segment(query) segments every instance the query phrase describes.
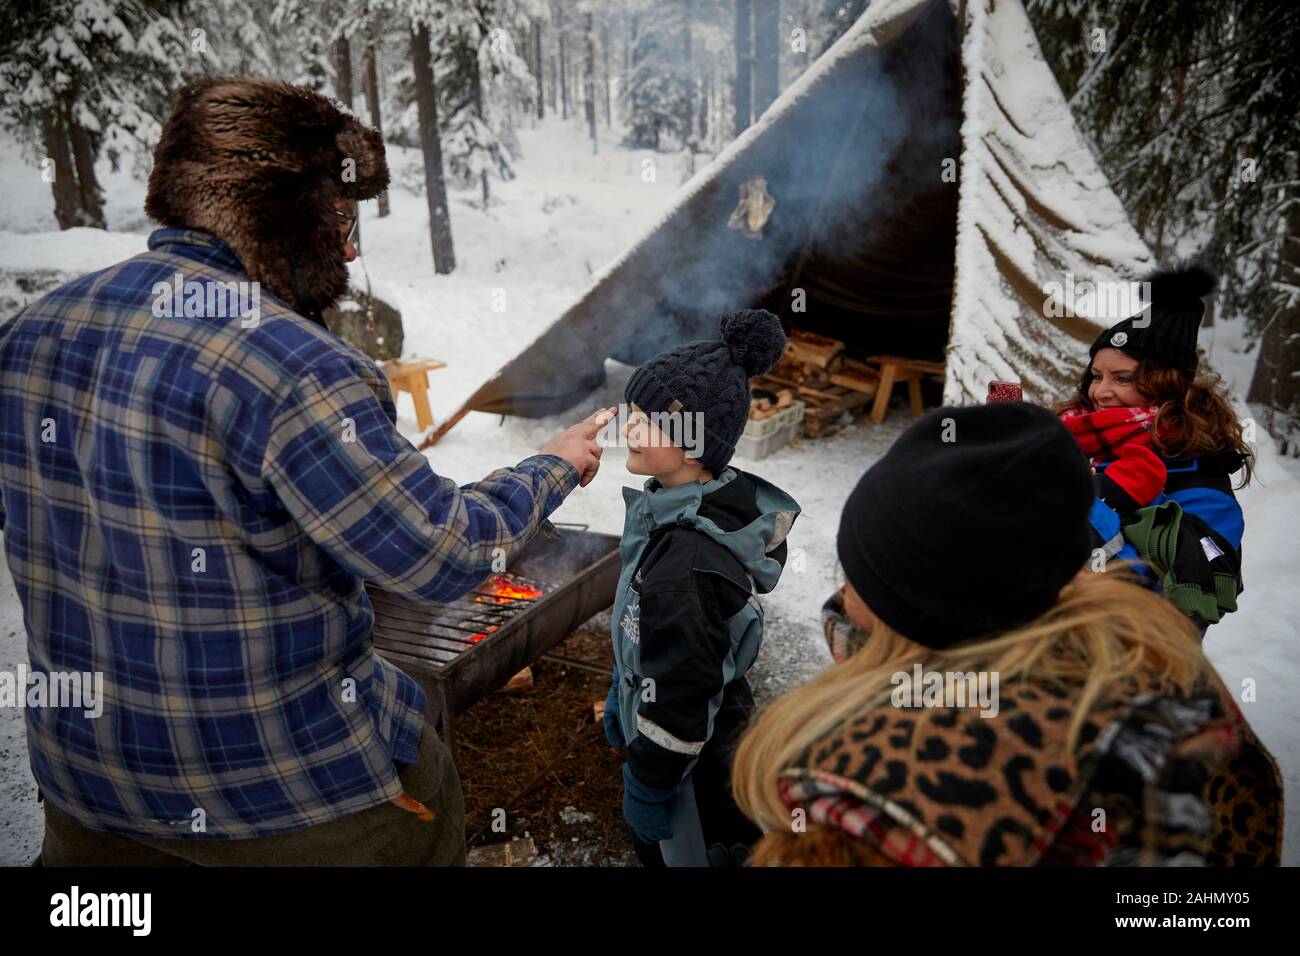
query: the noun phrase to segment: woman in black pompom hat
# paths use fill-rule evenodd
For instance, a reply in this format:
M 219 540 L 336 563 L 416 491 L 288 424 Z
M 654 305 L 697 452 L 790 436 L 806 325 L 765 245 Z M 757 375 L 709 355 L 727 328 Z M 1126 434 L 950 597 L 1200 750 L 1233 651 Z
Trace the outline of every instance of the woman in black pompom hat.
M 606 703 L 604 725 L 610 744 L 627 750 L 623 768 L 624 812 L 638 857 L 647 865 L 732 866 L 743 862 L 757 833 L 736 807 L 729 790 L 729 760 L 737 735 L 755 708 L 745 675 L 757 657 L 763 636 L 763 616 L 757 595 L 771 591 L 781 576 L 787 552 L 786 537 L 801 509 L 788 494 L 761 478 L 729 465 L 750 409 L 749 377 L 765 373 L 781 356 L 786 340 L 777 316 L 759 309 L 724 315 L 719 324 L 720 340 L 691 343 L 658 355 L 634 372 L 624 394 L 632 412 L 626 427 L 629 472 L 647 477 L 643 489 L 623 488 L 627 514 L 620 546 L 622 569 L 611 616 L 615 675 Z
M 1096 338 L 1075 395 L 1055 408 L 1096 471 L 1097 498 L 1092 517 L 1094 545 L 1105 557 L 1137 562 L 1204 634 L 1208 627 L 1236 608 L 1236 596 L 1243 590 L 1240 558 L 1245 519 L 1233 491 L 1232 476 L 1240 471 L 1242 485 L 1250 481 L 1254 456 L 1216 373 L 1201 370 L 1195 340 L 1205 312 L 1204 298 L 1215 289 L 1215 277 L 1201 265 L 1185 264 L 1170 270 L 1156 270 L 1146 277 L 1150 296 L 1142 311 L 1105 330 Z
M 1049 411 L 1019 401 L 975 407 L 941 408 L 917 420 L 863 476 L 843 509 L 837 541 L 849 621 L 867 637 L 848 658 L 765 707 L 744 735 L 733 763 L 732 786 L 739 805 L 764 832 L 750 858 L 755 866 L 956 866 L 1277 865 L 1282 831 L 1280 775 L 1206 657 L 1187 618 L 1129 573 L 1088 574 L 1088 514 L 1093 502 L 1089 469 L 1068 433 Z

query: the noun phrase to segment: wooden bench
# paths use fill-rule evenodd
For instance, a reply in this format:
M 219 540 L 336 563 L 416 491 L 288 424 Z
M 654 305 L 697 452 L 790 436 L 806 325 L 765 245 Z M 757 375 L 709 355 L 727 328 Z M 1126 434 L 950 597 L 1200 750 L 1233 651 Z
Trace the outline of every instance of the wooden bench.
M 880 384 L 876 391 L 871 416 L 872 422 L 879 423 L 885 419 L 895 384 L 907 383 L 912 412 L 916 416 L 923 414 L 924 410 L 921 393 L 921 378 L 926 375 L 944 375 L 944 364 L 896 356 L 874 356 L 867 359 L 867 363 L 880 369 Z
M 415 359 L 408 361 L 396 359 L 384 363 L 381 368 L 387 378 L 396 400 L 397 393 L 404 391 L 411 394 L 416 412 L 417 426 L 422 432 L 433 426 L 434 422 L 428 398 L 428 372 L 445 367 L 445 362 L 432 359 Z

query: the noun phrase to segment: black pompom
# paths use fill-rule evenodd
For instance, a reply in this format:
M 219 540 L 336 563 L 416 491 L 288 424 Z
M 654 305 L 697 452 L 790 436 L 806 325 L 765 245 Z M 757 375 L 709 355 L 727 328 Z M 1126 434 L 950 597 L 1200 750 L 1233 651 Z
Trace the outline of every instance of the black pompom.
M 1199 262 L 1186 262 L 1169 269 L 1157 269 L 1148 274 L 1144 279 L 1151 284 L 1151 301 L 1153 305 L 1162 306 L 1185 304 L 1200 304 L 1202 298 L 1214 291 L 1217 285 L 1216 276 Z
M 727 345 L 733 360 L 751 377 L 761 375 L 769 371 L 780 358 L 785 348 L 786 340 L 779 318 L 768 310 L 742 310 L 724 315 L 720 322 L 720 335 Z

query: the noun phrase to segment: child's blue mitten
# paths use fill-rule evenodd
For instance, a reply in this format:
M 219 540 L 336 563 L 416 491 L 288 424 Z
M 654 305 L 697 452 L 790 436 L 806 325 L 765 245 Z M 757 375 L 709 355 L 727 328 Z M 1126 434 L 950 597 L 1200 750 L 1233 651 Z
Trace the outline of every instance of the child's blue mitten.
M 670 818 L 673 802 L 676 796 L 676 789 L 659 790 L 644 786 L 632 773 L 626 761 L 623 766 L 624 790 L 623 812 L 625 819 L 641 842 L 652 843 L 671 838 L 673 834 Z
M 606 700 L 602 721 L 605 734 L 612 747 L 620 749 L 626 745 L 622 734 L 619 701 L 620 672 L 616 665 L 613 674 L 613 679 Z

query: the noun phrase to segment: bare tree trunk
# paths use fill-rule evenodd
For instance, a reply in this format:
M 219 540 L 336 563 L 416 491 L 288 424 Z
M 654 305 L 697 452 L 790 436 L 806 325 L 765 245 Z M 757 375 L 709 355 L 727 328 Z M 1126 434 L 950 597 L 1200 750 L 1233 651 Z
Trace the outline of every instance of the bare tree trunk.
M 539 120 L 544 118 L 543 62 L 542 47 L 542 37 L 543 25 L 541 21 L 537 19 L 534 23 L 534 40 L 533 45 L 535 66 L 534 71 L 537 82 L 537 92 L 536 115 Z
M 567 119 L 570 114 L 569 85 L 569 65 L 567 55 L 563 18 L 561 14 L 561 19 L 557 26 L 559 49 L 559 64 L 560 92 L 562 107 L 562 118 Z
M 1300 422 L 1300 306 L 1281 307 L 1267 324 L 1261 339 L 1259 353 L 1248 394 L 1248 401 L 1266 406 L 1268 410 L 1267 426 L 1279 443 L 1279 450 L 1284 454 L 1294 454 L 1295 432 Z M 1277 284 L 1283 288 L 1300 286 L 1300 204 L 1292 204 L 1287 212 L 1277 270 Z M 1284 416 L 1281 423 L 1274 422 L 1275 412 Z
M 350 111 L 353 106 L 353 91 L 352 70 L 350 52 L 350 44 L 347 38 L 341 37 L 331 46 L 332 62 L 335 72 L 335 82 L 336 96 Z
M 470 63 L 470 70 L 472 74 L 472 79 L 471 83 L 472 93 L 471 105 L 475 115 L 481 120 L 485 121 L 484 96 L 481 67 L 477 55 L 474 55 Z
M 714 71 L 711 65 L 706 74 L 701 100 L 701 105 L 698 122 L 701 142 L 707 142 L 709 131 L 709 117 L 713 95 Z
M 603 64 L 603 85 L 605 116 L 606 127 L 612 127 L 611 83 L 609 49 L 609 32 L 607 23 L 602 23 L 601 32 L 601 45 Z
M 478 58 L 474 57 L 471 67 L 472 73 L 472 95 L 471 106 L 475 115 L 486 124 L 484 108 L 484 100 L 482 80 L 482 74 Z M 489 177 L 486 169 L 483 169 L 480 176 L 483 199 L 483 209 L 487 210 L 490 198 Z
M 624 54 L 622 72 L 622 90 L 626 91 L 630 83 L 632 64 L 632 54 L 636 43 L 638 19 L 636 16 L 627 16 L 627 28 L 624 47 Z
M 575 118 L 579 116 L 579 111 L 581 104 L 582 83 L 580 79 L 579 67 L 575 56 L 569 56 L 568 71 L 566 77 L 566 82 L 571 96 L 571 113 Z
M 534 58 L 535 23 L 530 18 L 525 34 L 522 47 L 522 55 L 530 75 L 536 77 L 537 73 Z
M 683 34 L 683 52 L 684 56 L 683 69 L 686 90 L 683 105 L 682 125 L 684 141 L 693 155 L 696 148 L 696 140 L 694 134 L 694 118 L 695 84 L 692 44 L 691 0 L 682 0 Z
M 735 0 L 735 22 L 734 43 L 736 59 L 734 104 L 735 108 L 734 127 L 735 135 L 739 136 L 751 123 L 752 103 L 752 70 L 753 64 L 752 25 L 753 19 L 752 0 Z
M 779 58 L 780 32 L 780 0 L 754 0 L 754 97 L 753 112 L 756 120 L 776 98 L 780 91 Z
M 455 260 L 438 128 L 436 92 L 431 59 L 429 30 L 426 24 L 419 24 L 411 39 L 411 54 L 419 120 L 420 140 L 424 158 L 426 197 L 430 215 L 430 234 L 435 273 L 448 274 L 455 270 Z
M 79 189 L 67 133 L 54 110 L 49 110 L 42 116 L 42 134 L 47 163 L 45 174 L 49 179 L 55 206 L 55 216 L 60 228 L 64 230 L 83 225 Z
M 378 79 L 377 52 L 374 44 L 367 44 L 365 56 L 365 91 L 371 123 L 382 135 L 383 131 Z M 378 217 L 383 218 L 390 214 L 389 198 L 386 190 L 378 196 Z
M 106 225 L 103 207 L 102 193 L 98 185 L 94 169 L 95 151 L 89 133 L 74 121 L 70 121 L 67 125 L 79 190 L 79 201 L 82 212 L 82 225 L 104 229 Z
M 341 37 L 331 46 L 331 58 L 335 73 L 335 82 L 336 96 L 350 111 L 353 107 L 353 79 L 349 40 L 345 37 Z M 362 247 L 361 225 L 358 219 L 354 237 L 354 246 L 360 251 Z
M 584 85 L 584 90 L 586 115 L 592 147 L 593 154 L 598 153 L 598 145 L 596 120 L 595 71 L 594 17 L 589 10 L 586 15 L 586 55 Z

